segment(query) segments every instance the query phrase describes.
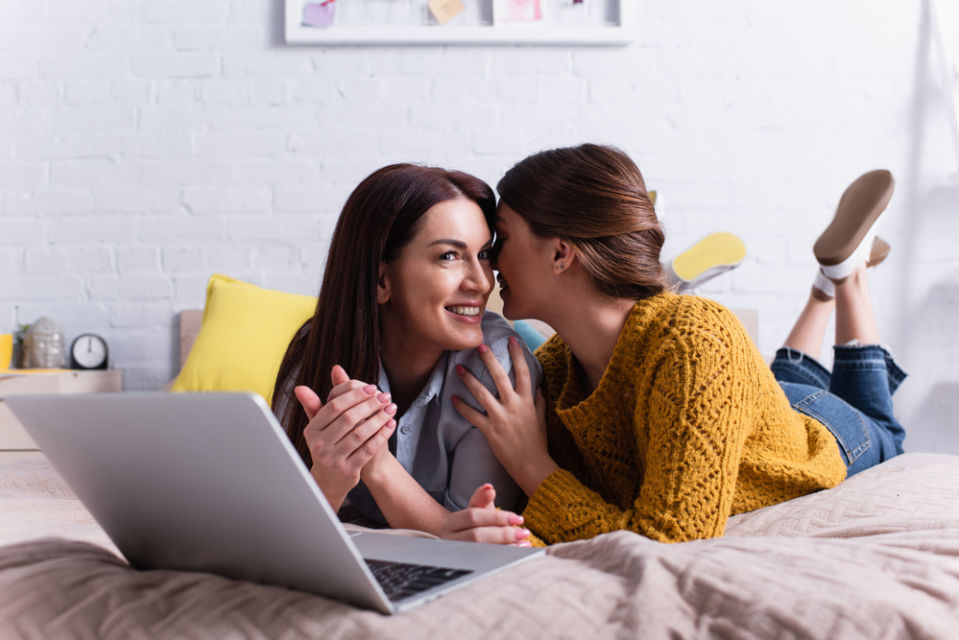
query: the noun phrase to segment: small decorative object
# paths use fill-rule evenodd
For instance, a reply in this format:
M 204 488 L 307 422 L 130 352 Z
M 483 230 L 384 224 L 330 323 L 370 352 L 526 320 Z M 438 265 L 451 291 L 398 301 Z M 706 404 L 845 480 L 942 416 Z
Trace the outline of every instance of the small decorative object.
M 71 367 L 75 369 L 93 370 L 98 369 L 106 369 L 108 365 L 108 348 L 105 339 L 98 335 L 90 333 L 85 333 L 76 337 L 70 346 Z
M 66 364 L 65 345 L 62 331 L 54 321 L 46 317 L 41 317 L 28 328 L 24 337 L 23 354 L 23 368 L 63 368 Z

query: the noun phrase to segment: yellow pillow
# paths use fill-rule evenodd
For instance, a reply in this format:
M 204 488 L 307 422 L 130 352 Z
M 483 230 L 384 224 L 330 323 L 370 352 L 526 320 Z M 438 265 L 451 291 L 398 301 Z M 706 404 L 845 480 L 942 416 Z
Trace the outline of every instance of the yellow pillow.
M 253 391 L 260 395 L 270 404 L 275 381 L 282 359 L 296 331 L 314 314 L 317 298 L 266 289 L 219 274 L 215 274 L 209 279 L 201 328 L 183 367 L 171 386 L 171 391 Z

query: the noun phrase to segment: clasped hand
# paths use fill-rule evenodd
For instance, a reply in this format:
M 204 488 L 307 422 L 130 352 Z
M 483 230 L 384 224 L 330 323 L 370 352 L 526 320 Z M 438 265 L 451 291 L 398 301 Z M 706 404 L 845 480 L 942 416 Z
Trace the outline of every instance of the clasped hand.
M 358 484 L 362 469 L 376 455 L 384 449 L 396 426 L 395 416 L 397 408 L 387 393 L 378 392 L 377 386 L 350 379 L 343 368 L 337 365 L 331 372 L 332 388 L 325 404 L 309 386 L 297 386 L 293 391 L 310 420 L 303 432 L 313 462 L 311 473 L 333 508 L 338 510 L 349 491 Z

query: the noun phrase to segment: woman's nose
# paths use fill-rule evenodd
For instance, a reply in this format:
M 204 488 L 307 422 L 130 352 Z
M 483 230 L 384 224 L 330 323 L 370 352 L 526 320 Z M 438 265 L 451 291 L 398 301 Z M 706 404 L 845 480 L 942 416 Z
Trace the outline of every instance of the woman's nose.
M 485 265 L 477 261 L 473 261 L 464 283 L 469 285 L 483 292 L 486 292 L 492 289 L 493 278 L 492 273 L 492 268 Z

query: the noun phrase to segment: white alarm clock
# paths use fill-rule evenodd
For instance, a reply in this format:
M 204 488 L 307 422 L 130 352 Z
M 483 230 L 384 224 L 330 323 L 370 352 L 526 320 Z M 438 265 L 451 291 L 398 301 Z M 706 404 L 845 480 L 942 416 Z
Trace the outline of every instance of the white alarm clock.
M 78 335 L 73 341 L 70 348 L 71 367 L 77 369 L 91 370 L 100 369 L 106 369 L 108 365 L 108 348 L 105 339 L 98 335 L 90 333 Z

